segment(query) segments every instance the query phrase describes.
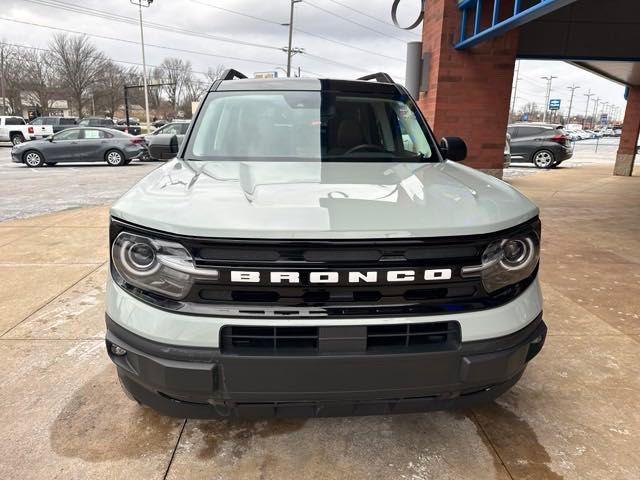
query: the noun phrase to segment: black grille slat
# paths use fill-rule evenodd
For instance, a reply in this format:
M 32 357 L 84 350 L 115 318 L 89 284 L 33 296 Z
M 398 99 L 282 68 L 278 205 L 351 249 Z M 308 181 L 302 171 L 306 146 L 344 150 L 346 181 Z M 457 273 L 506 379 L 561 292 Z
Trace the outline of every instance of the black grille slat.
M 434 322 L 430 323 L 383 325 L 374 325 L 359 327 L 262 327 L 226 326 L 221 329 L 221 350 L 223 354 L 250 355 L 315 355 L 361 353 L 381 354 L 426 352 L 448 350 L 458 348 L 460 341 L 460 325 L 456 322 Z

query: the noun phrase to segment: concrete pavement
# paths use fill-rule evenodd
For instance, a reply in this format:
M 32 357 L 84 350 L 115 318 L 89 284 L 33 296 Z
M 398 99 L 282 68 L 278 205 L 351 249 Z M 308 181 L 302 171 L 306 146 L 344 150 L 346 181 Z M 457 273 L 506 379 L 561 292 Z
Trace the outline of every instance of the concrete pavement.
M 107 208 L 101 206 L 71 210 L 19 220 L 0 222 L 0 363 L 0 427 L 0 478 L 246 479 L 640 479 L 640 425 L 638 360 L 640 353 L 640 177 L 612 177 L 611 166 L 594 164 L 511 178 L 511 182 L 540 205 L 543 224 L 543 253 L 541 271 L 549 335 L 545 349 L 532 363 L 518 385 L 496 402 L 473 410 L 394 416 L 249 422 L 187 421 L 164 418 L 131 402 L 122 393 L 103 347 L 103 302 L 107 252 Z

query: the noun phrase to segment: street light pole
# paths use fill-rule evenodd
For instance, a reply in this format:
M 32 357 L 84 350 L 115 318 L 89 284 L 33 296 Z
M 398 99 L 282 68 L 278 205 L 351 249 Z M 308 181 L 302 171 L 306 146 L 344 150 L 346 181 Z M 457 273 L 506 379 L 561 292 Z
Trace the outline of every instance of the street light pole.
M 591 93 L 591 89 L 588 90 L 590 91 L 586 94 L 582 94 L 587 97 L 587 102 L 585 110 L 585 116 L 584 114 L 582 125 L 583 129 L 584 129 L 589 108 L 590 98 L 596 94 L 594 94 Z
M 288 37 L 287 60 L 287 77 L 291 77 L 291 62 L 293 53 L 292 50 L 293 26 L 294 18 L 294 10 L 295 4 L 300 2 L 303 0 L 291 0 L 290 11 L 289 28 Z
M 580 88 L 581 87 L 574 84 L 572 86 L 568 87 L 567 88 L 571 90 L 571 94 L 569 108 L 567 117 L 568 123 L 571 123 L 571 113 L 574 96 L 575 90 Z
M 552 80 L 559 77 L 555 76 L 550 76 L 548 77 L 540 77 L 543 79 L 547 80 L 547 84 L 546 99 L 545 108 L 543 116 L 543 123 L 546 122 L 548 110 L 549 110 L 549 105 L 551 90 Z
M 143 22 L 142 7 L 149 8 L 154 0 L 130 0 L 131 3 L 139 7 L 140 30 L 142 54 L 143 72 L 143 77 L 144 93 L 145 103 L 146 125 L 146 129 L 147 133 L 150 133 L 150 122 L 148 94 L 147 79 L 147 74 L 145 52 L 144 39 Z

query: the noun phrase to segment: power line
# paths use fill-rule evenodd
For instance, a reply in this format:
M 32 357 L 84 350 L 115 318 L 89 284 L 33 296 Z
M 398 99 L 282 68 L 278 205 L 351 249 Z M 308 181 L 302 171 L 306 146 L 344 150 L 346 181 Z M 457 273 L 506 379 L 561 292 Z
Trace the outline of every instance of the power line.
M 23 0 L 28 2 L 59 9 L 124 23 L 135 25 L 139 24 L 137 20 L 127 16 L 114 14 L 112 13 L 86 7 L 81 7 L 63 2 L 59 0 L 54 1 L 48 0 Z M 248 42 L 227 37 L 213 35 L 202 32 L 184 29 L 178 27 L 147 21 L 145 25 L 150 28 L 204 38 L 229 43 L 260 48 L 275 50 L 281 50 L 280 47 L 252 42 Z
M 30 2 L 53 8 L 65 10 L 118 22 L 134 25 L 138 25 L 138 21 L 132 18 L 86 7 L 80 7 L 57 0 L 55 3 L 50 0 L 24 0 Z M 222 37 L 166 25 L 148 21 L 144 23 L 148 28 L 152 28 L 190 36 L 194 36 L 219 41 L 274 50 L 282 51 L 281 47 L 242 41 L 232 39 L 228 37 Z M 367 70 L 336 62 L 319 55 L 312 55 L 305 51 L 305 55 L 313 57 L 319 61 L 336 65 L 342 66 L 351 70 L 363 72 Z M 272 64 L 275 62 L 269 62 L 259 61 L 257 63 L 267 64 Z M 90 36 L 92 34 L 80 33 Z M 44 27 L 47 28 L 58 28 L 56 27 Z M 12 22 L 17 20 L 10 19 Z
M 394 61 L 403 62 L 405 61 L 400 58 L 387 55 L 360 47 L 341 41 L 330 38 L 326 36 L 307 31 L 299 28 L 294 28 L 294 31 L 332 43 L 373 55 L 383 57 Z M 276 22 L 276 21 L 234 10 L 207 3 L 201 0 L 188 0 L 194 3 L 205 6 L 232 14 L 247 18 L 264 23 L 281 27 L 283 26 L 281 22 Z
M 373 28 L 358 22 L 342 16 L 308 1 L 309 0 L 305 0 L 305 5 L 308 5 L 316 9 L 338 18 L 346 22 L 353 24 L 382 36 L 393 39 L 402 43 L 406 45 L 407 41 L 398 37 L 385 33 Z
M 33 22 L 29 22 L 0 16 L 0 20 L 2 20 L 33 26 L 69 33 L 83 35 L 91 37 L 138 45 L 137 41 L 103 35 L 68 29 Z M 270 65 L 275 64 L 272 62 L 256 59 L 230 56 L 213 54 L 206 52 L 185 49 L 173 47 L 169 47 L 150 43 L 146 43 L 147 46 L 167 50 L 200 55 L 211 57 L 218 58 Z

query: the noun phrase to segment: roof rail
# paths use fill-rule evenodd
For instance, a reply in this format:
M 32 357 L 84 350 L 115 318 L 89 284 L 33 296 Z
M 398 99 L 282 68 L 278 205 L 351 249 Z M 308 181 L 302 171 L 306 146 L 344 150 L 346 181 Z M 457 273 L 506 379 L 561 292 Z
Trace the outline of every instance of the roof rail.
M 389 74 L 382 72 L 379 72 L 371 74 L 358 78 L 358 80 L 366 80 L 364 81 L 372 80 L 376 80 L 377 82 L 394 84 L 395 83 Z
M 220 78 L 222 80 L 244 79 L 248 77 L 235 69 L 226 69 L 222 74 Z

